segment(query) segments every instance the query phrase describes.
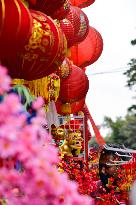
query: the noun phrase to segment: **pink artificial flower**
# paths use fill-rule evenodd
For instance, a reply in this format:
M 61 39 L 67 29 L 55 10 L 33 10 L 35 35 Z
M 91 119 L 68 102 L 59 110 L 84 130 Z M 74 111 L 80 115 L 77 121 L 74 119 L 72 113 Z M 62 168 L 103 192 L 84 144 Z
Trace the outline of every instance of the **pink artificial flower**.
M 30 204 L 35 205 L 77 205 L 92 205 L 91 199 L 78 193 L 76 184 L 68 180 L 68 176 L 65 174 L 60 174 L 57 170 L 58 157 L 57 150 L 51 143 L 51 137 L 41 126 L 44 121 L 45 116 L 43 110 L 41 109 L 42 101 L 40 98 L 33 105 L 34 109 L 38 109 L 36 118 L 33 118 L 31 124 L 27 124 L 27 119 L 22 112 L 22 107 L 17 96 L 13 94 L 8 94 L 10 95 L 5 96 L 3 101 L 0 104 L 0 156 L 3 163 L 3 168 L 0 168 L 0 196 L 6 199 L 8 205 L 13 205 L 17 204 L 22 205 L 26 205 Z M 3 93 L 8 87 L 5 81 L 0 80 L 0 92 Z M 20 163 L 20 171 L 12 169 L 14 160 Z M 6 71 L 2 71 L 0 67 L 1 76 L 8 79 L 8 76 L 6 76 Z
M 10 88 L 11 79 L 7 74 L 7 69 L 4 67 L 0 65 L 0 94 L 1 96 L 4 92 L 9 90 Z
M 39 97 L 32 103 L 32 107 L 36 110 L 40 109 L 44 104 L 44 101 L 42 97 Z

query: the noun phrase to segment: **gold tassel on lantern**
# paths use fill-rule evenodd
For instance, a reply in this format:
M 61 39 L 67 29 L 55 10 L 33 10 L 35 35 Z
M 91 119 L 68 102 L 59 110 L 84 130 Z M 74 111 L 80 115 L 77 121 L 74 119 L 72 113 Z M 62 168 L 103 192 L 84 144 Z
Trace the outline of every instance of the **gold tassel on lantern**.
M 61 107 L 61 112 L 69 114 L 71 114 L 71 107 L 70 103 L 64 103 L 66 104 L 62 104 Z
M 51 75 L 40 79 L 29 81 L 22 79 L 13 79 L 12 81 L 12 85 L 23 85 L 29 88 L 30 92 L 33 96 L 39 97 L 40 96 L 44 98 L 45 99 L 45 103 L 47 104 L 52 100 L 56 101 L 59 95 L 60 87 L 60 80 L 58 76 L 51 76 Z
M 59 96 L 60 86 L 60 79 L 54 79 L 54 97 L 56 102 L 58 97 Z
M 13 79 L 11 84 L 14 85 L 26 85 L 26 81 L 23 79 Z
M 45 77 L 43 78 L 31 81 L 28 81 L 28 86 L 30 90 L 30 91 L 32 94 L 33 95 L 38 97 L 39 96 L 44 97 L 42 98 L 48 99 L 48 83 L 49 85 L 48 77 Z

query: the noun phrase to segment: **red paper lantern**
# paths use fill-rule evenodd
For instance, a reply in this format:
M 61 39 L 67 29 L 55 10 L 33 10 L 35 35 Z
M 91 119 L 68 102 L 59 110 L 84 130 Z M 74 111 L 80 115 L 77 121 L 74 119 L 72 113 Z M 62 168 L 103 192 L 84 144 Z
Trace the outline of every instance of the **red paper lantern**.
M 86 67 L 92 64 L 96 61 L 97 61 L 101 54 L 103 49 L 103 40 L 100 34 L 97 30 L 92 27 L 90 27 L 89 30 L 89 32 L 87 36 L 84 41 L 83 41 L 75 46 L 71 47 L 71 58 L 70 58 L 73 62 L 76 65 L 82 68 L 85 67 Z
M 60 21 L 60 25 L 62 30 L 64 33 L 67 40 L 67 46 L 68 48 L 72 46 L 73 45 L 74 45 L 75 34 L 73 25 L 72 24 L 68 19 L 64 19 Z
M 11 58 L 4 59 L 3 58 L 2 63 L 9 68 L 9 71 L 12 78 L 22 78 L 26 80 L 32 80 L 44 77 L 54 72 L 63 61 L 65 56 L 66 48 L 65 38 L 62 32 L 50 17 L 40 12 L 31 10 L 31 14 L 33 18 L 33 29 L 32 34 L 29 40 L 22 51 L 15 56 Z
M 85 97 L 89 88 L 89 81 L 85 73 L 78 67 L 74 65 L 72 65 L 72 69 L 70 75 L 66 78 L 61 79 L 61 83 L 59 97 L 60 101 L 64 104 L 66 103 L 70 103 L 75 102 Z
M 76 11 L 76 7 L 72 6 L 71 5 L 70 10 L 67 16 L 66 15 L 66 19 L 67 19 L 71 22 L 74 29 L 75 34 L 75 36 L 78 31 L 79 31 L 80 27 L 80 18 Z
M 95 0 L 70 0 L 71 4 L 74 6 L 76 6 L 80 8 L 84 8 L 89 6 L 95 2 Z
M 84 98 L 80 100 L 72 103 L 63 104 L 62 102 L 58 100 L 55 104 L 56 105 L 57 113 L 61 115 L 75 114 L 83 109 L 83 107 L 85 103 L 85 98 Z
M 75 33 L 75 42 L 79 42 L 83 41 L 86 37 L 89 31 L 89 21 L 87 16 L 80 8 L 76 7 L 74 7 L 76 13 L 79 17 L 80 21 L 80 27 L 77 33 Z
M 23 48 L 30 36 L 32 31 L 32 18 L 29 11 L 20 0 L 0 0 L 0 57 L 3 56 L 10 56 L 14 54 L 18 51 Z

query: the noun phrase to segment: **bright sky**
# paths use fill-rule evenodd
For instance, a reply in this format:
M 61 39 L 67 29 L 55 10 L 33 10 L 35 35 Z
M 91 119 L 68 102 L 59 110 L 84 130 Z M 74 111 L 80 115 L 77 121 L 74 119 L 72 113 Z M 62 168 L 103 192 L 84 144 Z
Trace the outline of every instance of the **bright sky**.
M 120 72 L 109 74 L 93 75 L 94 73 L 98 73 L 106 71 L 110 71 L 114 69 L 122 68 L 126 69 L 127 64 L 131 58 L 136 57 L 136 50 L 135 46 L 131 46 L 130 41 L 136 38 L 136 0 L 96 0 L 94 4 L 87 8 L 83 9 L 89 18 L 90 26 L 92 26 L 100 32 L 103 38 L 104 44 L 103 52 L 99 59 L 95 63 L 88 67 L 86 73 L 88 76 L 90 85 L 86 100 L 86 102 L 95 122 L 97 125 L 102 124 L 104 116 L 108 116 L 114 119 L 118 116 L 124 116 L 126 113 L 128 107 L 133 103 L 132 96 L 134 96 L 134 92 L 130 91 L 126 86 L 125 88 L 126 81 L 126 77 Z

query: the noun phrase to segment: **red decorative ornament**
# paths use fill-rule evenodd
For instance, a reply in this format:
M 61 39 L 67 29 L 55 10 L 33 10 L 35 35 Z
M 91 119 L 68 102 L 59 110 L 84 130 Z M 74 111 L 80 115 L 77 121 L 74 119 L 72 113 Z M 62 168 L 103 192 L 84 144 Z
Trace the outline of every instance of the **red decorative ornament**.
M 71 47 L 71 58 L 70 58 L 73 62 L 76 65 L 82 68 L 85 67 L 86 67 L 92 64 L 96 61 L 97 61 L 101 54 L 103 49 L 103 40 L 100 34 L 97 30 L 92 27 L 90 27 L 89 30 L 89 32 L 87 36 L 84 41 L 83 41 L 75 46 Z
M 31 14 L 33 18 L 33 27 L 32 34 L 27 43 L 22 51 L 12 58 L 2 59 L 2 63 L 9 68 L 9 71 L 12 78 L 21 78 L 27 80 L 34 80 L 48 75 L 54 72 L 63 61 L 65 56 L 66 48 L 65 38 L 60 29 L 52 19 L 46 15 L 40 12 L 31 10 Z
M 61 83 L 59 97 L 60 101 L 64 104 L 66 103 L 70 103 L 78 101 L 86 96 L 87 92 L 89 88 L 89 81 L 85 73 L 78 67 L 74 65 L 72 65 L 72 69 L 70 75 L 66 78 L 61 79 Z
M 30 36 L 32 31 L 32 18 L 29 11 L 20 0 L 0 0 L 0 57 L 3 56 L 10 56 L 14 54 L 18 51 L 20 51 L 26 43 Z
M 76 6 L 80 8 L 84 8 L 89 6 L 95 2 L 95 0 L 70 0 L 71 4 L 74 6 Z
M 71 61 L 67 58 L 65 58 L 63 62 L 59 68 L 56 72 L 59 77 L 61 78 L 65 78 L 69 76 L 71 72 L 72 66 L 73 65 Z
M 75 42 L 79 42 L 83 41 L 86 37 L 89 31 L 89 21 L 87 16 L 80 8 L 76 7 L 74 7 L 75 9 L 76 14 L 79 16 L 80 22 L 80 27 L 78 31 L 75 35 Z
M 60 21 L 60 25 L 62 30 L 64 33 L 67 40 L 67 46 L 68 48 L 72 46 L 73 45 L 74 45 L 75 34 L 73 25 L 72 24 L 68 19 L 64 19 Z
M 60 101 L 59 100 L 55 103 L 56 105 L 57 113 L 61 115 L 64 115 L 75 114 L 82 110 L 85 103 L 85 98 L 84 98 L 80 100 L 72 103 L 68 103 L 64 104 Z
M 76 11 L 76 7 L 72 6 L 71 5 L 70 10 L 67 16 L 66 15 L 66 19 L 67 19 L 72 23 L 74 30 L 75 34 L 79 31 L 80 27 L 80 18 Z

